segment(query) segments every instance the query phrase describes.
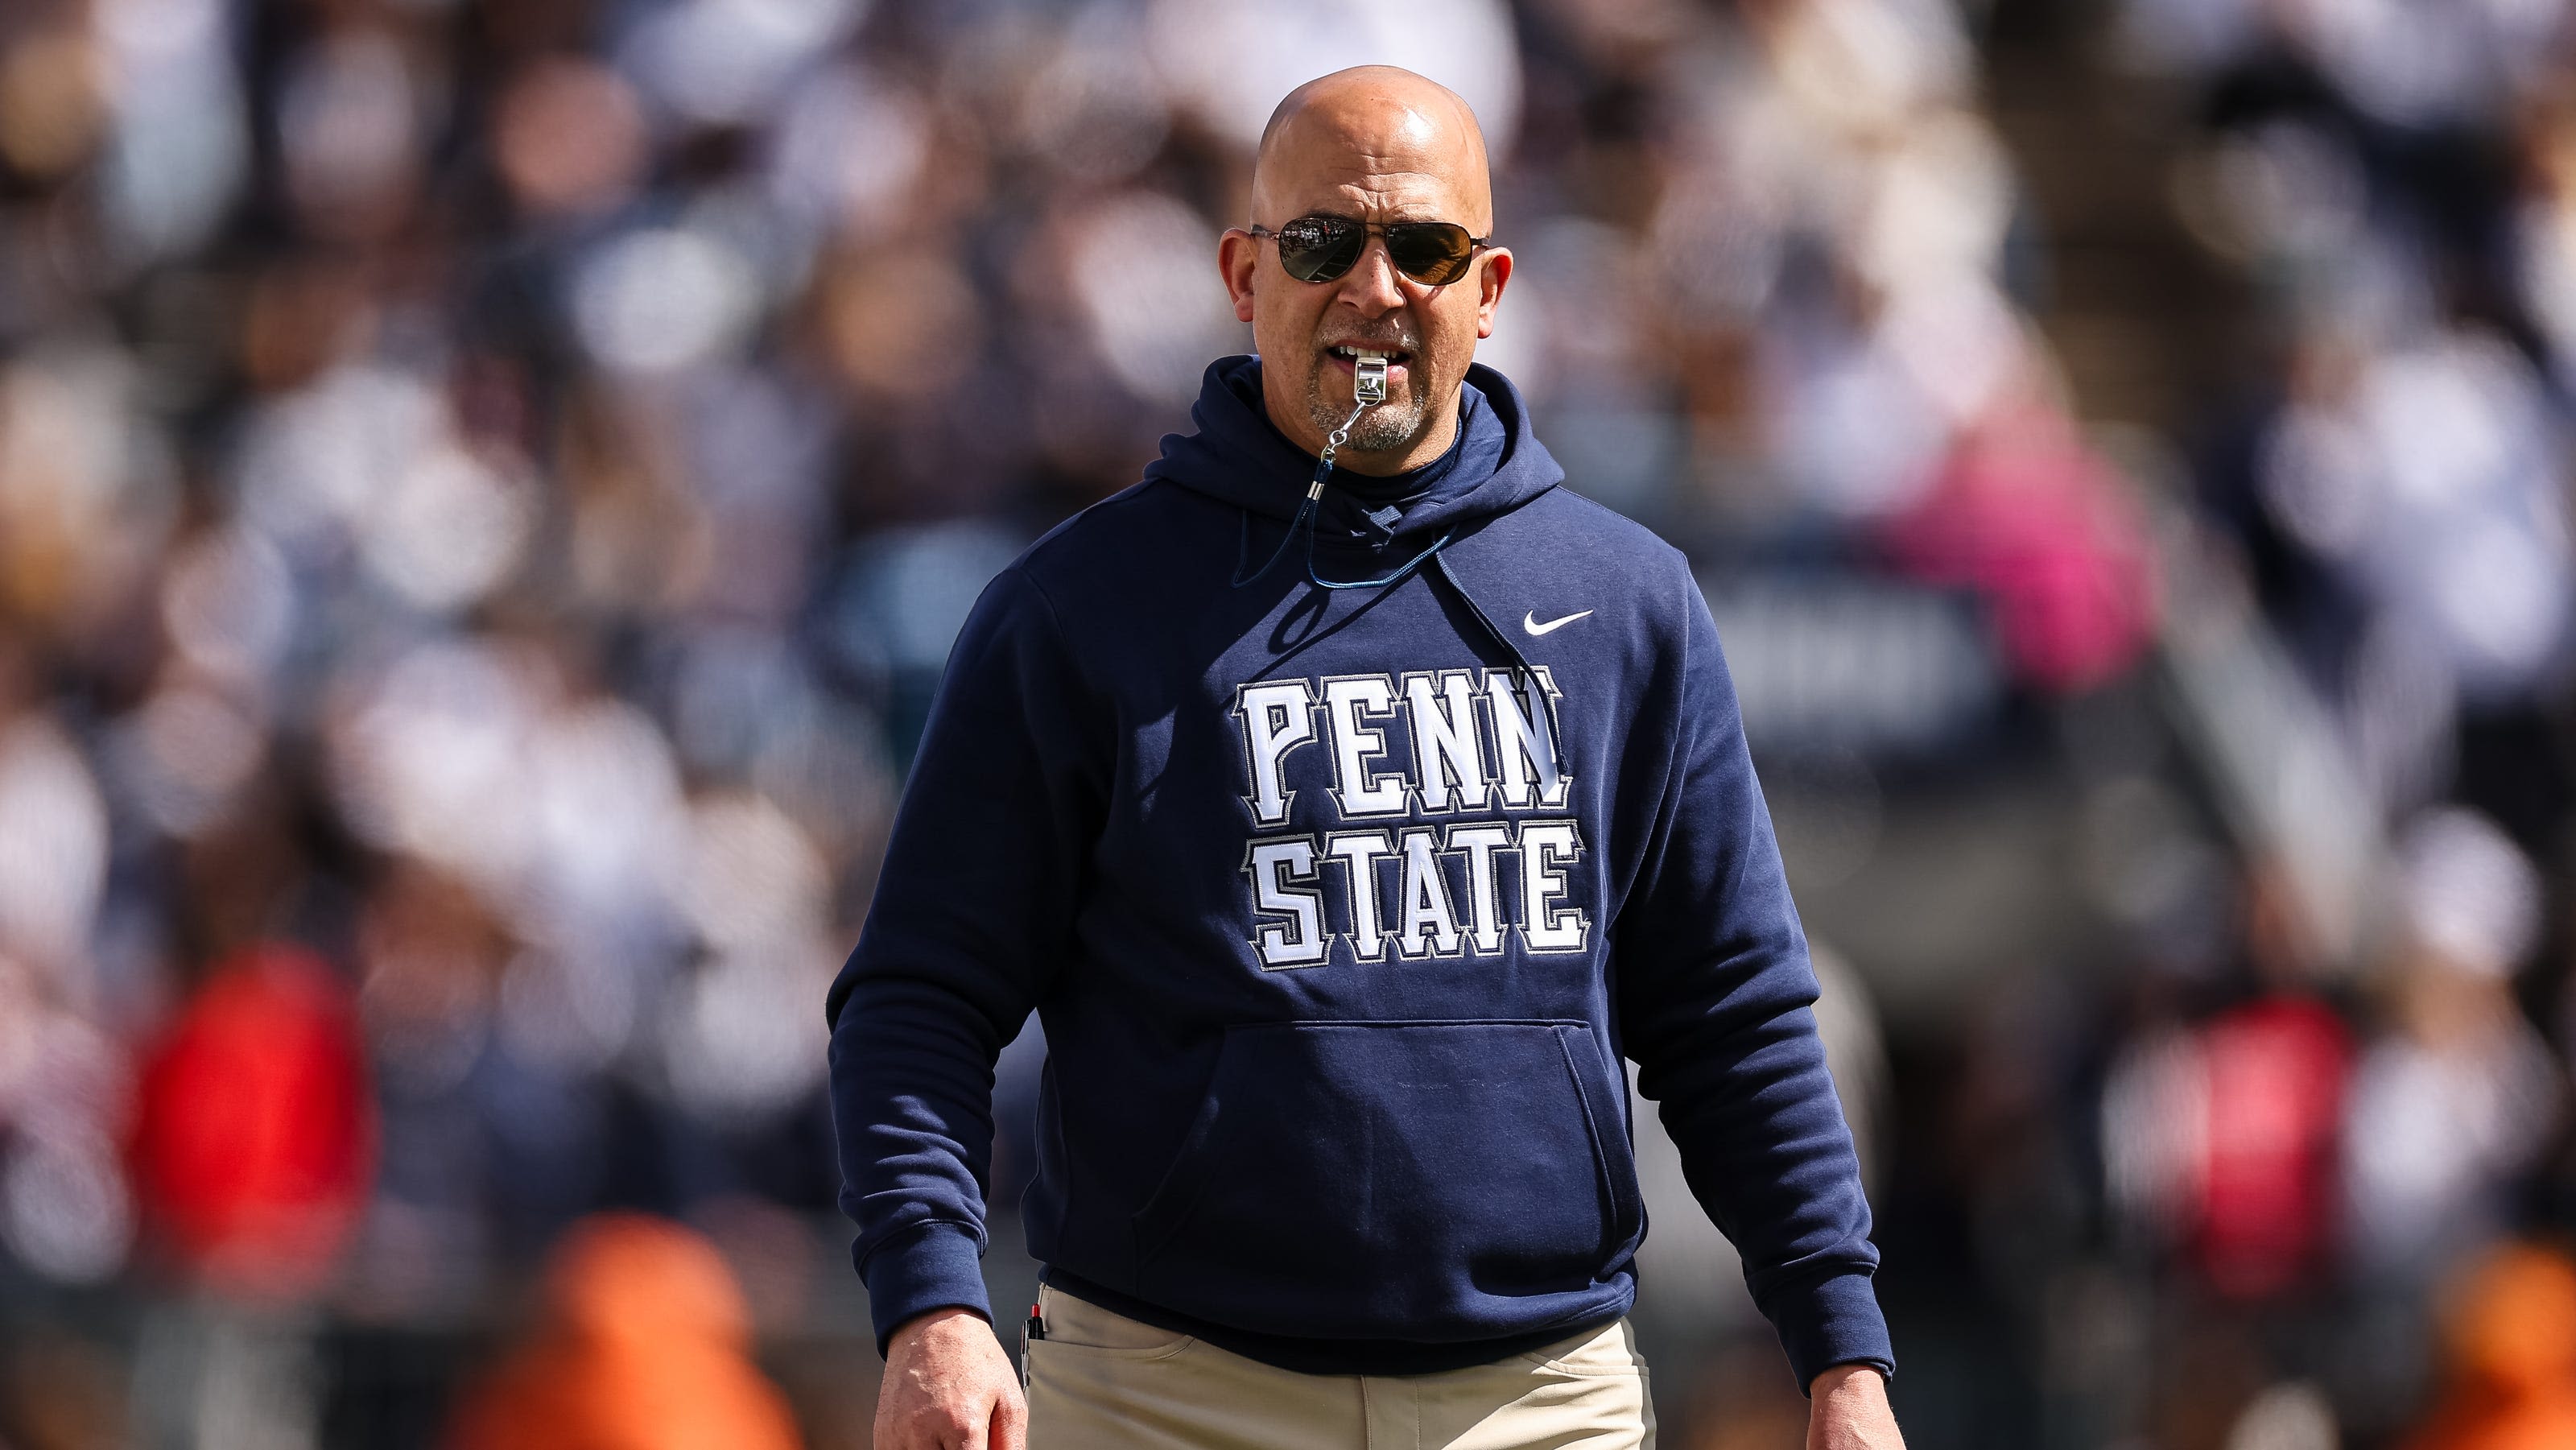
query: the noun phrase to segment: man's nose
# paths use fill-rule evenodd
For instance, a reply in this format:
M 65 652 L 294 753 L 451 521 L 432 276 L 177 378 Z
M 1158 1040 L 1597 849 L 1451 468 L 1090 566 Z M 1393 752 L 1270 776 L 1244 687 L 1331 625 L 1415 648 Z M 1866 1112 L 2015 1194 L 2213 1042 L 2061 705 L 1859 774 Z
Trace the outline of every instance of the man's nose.
M 1402 307 L 1407 301 L 1399 276 L 1382 236 L 1372 234 L 1367 237 L 1362 254 L 1342 280 L 1341 299 L 1369 315 L 1379 315 Z

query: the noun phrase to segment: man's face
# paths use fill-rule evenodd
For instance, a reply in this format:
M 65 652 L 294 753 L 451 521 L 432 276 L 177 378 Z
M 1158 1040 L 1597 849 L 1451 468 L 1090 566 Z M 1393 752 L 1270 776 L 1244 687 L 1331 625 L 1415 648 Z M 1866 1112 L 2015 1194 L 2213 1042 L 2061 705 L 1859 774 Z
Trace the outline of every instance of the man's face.
M 1356 422 L 1340 456 L 1368 473 L 1389 473 L 1427 461 L 1448 445 L 1458 389 L 1479 340 L 1488 335 L 1511 261 L 1501 249 L 1480 250 L 1459 280 L 1435 287 L 1396 269 L 1382 236 L 1372 234 L 1351 270 L 1328 282 L 1302 282 L 1281 269 L 1275 239 L 1230 231 L 1220 256 L 1241 318 L 1251 323 L 1262 362 L 1265 399 L 1274 421 L 1310 451 L 1351 416 L 1357 349 L 1389 353 L 1386 400 Z M 1301 216 L 1324 214 L 1380 225 L 1405 221 L 1451 221 L 1480 236 L 1490 231 L 1490 204 L 1483 195 L 1481 150 L 1467 151 L 1453 127 L 1417 110 L 1389 104 L 1345 116 L 1302 117 L 1264 158 L 1255 191 L 1253 220 L 1272 231 Z M 1475 184 L 1462 184 L 1461 173 L 1472 164 Z

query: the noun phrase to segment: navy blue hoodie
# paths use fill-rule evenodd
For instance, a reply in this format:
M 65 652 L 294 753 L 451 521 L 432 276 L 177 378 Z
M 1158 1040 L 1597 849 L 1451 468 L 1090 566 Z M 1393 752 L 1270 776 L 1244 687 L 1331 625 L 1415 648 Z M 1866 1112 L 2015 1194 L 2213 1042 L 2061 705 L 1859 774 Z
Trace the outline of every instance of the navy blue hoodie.
M 1817 990 L 1708 610 L 1680 553 L 1568 489 L 1504 377 L 1471 369 L 1460 443 L 1395 515 L 1328 487 L 1312 540 L 1288 532 L 1315 465 L 1264 417 L 1256 358 L 1212 365 L 1188 435 L 1170 435 L 1145 480 L 1050 531 L 989 586 L 953 648 L 859 942 L 829 994 L 831 1092 L 848 1210 L 879 1336 L 933 1307 L 988 1309 L 981 1280 L 994 1060 L 1034 1008 L 1049 1045 L 1025 1231 L 1048 1282 L 1123 1313 L 1283 1367 L 1315 1373 L 1418 1373 L 1490 1361 L 1606 1322 L 1630 1308 L 1644 1216 L 1631 1149 L 1623 1056 L 1636 1060 L 1702 1203 L 1740 1249 L 1753 1297 L 1777 1327 L 1802 1384 L 1834 1362 L 1891 1363 L 1855 1158 L 1809 1011 Z M 1323 581 L 1380 579 L 1441 544 L 1390 586 L 1326 590 Z

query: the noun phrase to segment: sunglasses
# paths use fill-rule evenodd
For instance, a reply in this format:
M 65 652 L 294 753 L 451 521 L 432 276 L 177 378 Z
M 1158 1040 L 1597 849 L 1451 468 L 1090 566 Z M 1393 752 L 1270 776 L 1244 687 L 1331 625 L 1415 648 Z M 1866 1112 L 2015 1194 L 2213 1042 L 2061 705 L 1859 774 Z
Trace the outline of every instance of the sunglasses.
M 1477 249 L 1491 245 L 1491 237 L 1473 237 L 1459 224 L 1431 221 L 1376 224 L 1325 214 L 1298 217 L 1275 230 L 1256 225 L 1247 229 L 1252 236 L 1276 239 L 1282 269 L 1298 280 L 1323 284 L 1340 278 L 1360 259 L 1370 233 L 1384 236 L 1390 260 L 1401 273 L 1434 287 L 1454 282 L 1464 275 Z

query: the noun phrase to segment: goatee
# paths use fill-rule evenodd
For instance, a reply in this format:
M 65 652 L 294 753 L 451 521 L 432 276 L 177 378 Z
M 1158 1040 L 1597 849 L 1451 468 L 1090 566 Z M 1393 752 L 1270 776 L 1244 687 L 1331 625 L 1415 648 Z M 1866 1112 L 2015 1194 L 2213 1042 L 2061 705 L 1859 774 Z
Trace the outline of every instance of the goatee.
M 1391 388 L 1387 401 L 1364 410 L 1341 447 L 1362 452 L 1384 452 L 1406 448 L 1419 439 L 1424 428 L 1426 411 L 1422 392 L 1413 386 L 1409 375 L 1400 394 Z M 1322 383 L 1325 365 L 1320 357 L 1308 378 L 1308 406 L 1310 422 L 1326 439 L 1349 418 L 1349 404 L 1337 404 L 1326 397 Z

